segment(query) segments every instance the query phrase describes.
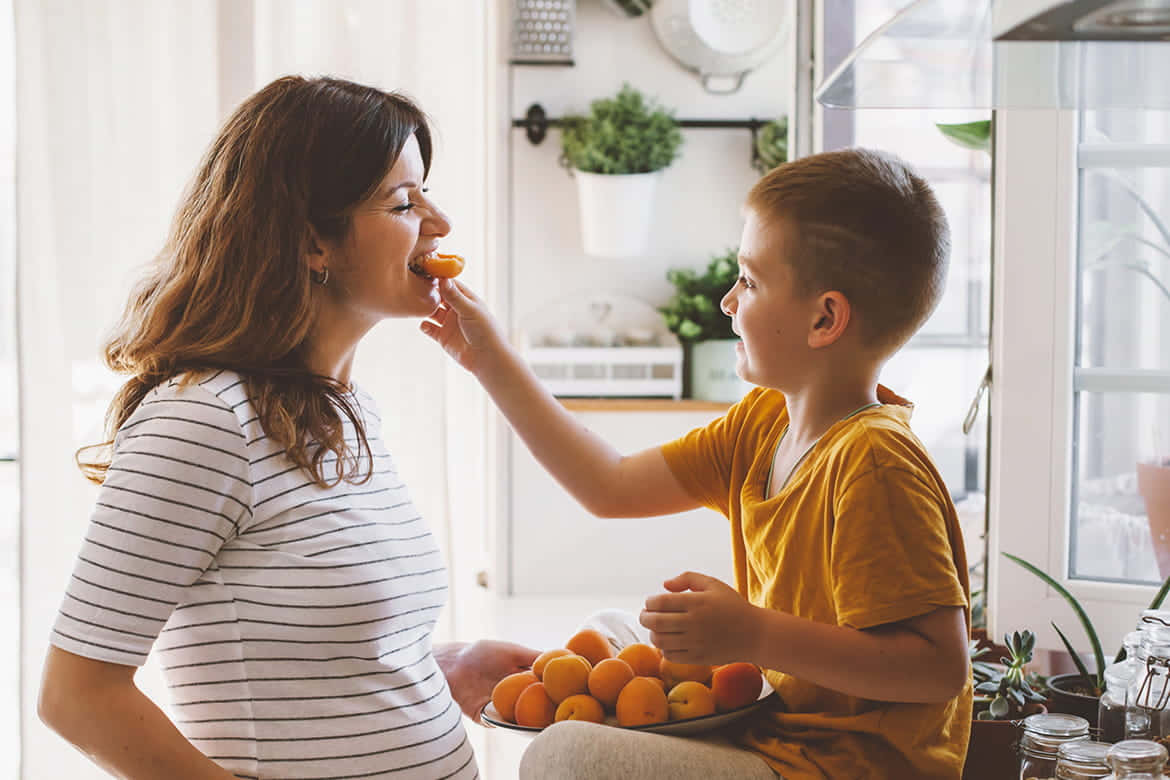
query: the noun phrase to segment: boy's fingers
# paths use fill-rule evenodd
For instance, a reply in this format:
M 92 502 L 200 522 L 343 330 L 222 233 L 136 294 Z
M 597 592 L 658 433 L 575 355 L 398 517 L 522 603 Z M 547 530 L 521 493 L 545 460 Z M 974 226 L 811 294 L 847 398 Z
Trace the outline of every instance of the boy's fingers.
M 684 612 L 688 610 L 690 600 L 687 593 L 669 593 L 650 596 L 646 599 L 644 612 L 657 613 Z
M 710 578 L 705 575 L 690 571 L 688 571 L 679 575 L 664 582 L 664 587 L 673 592 L 679 592 L 689 590 L 702 590 L 706 589 Z

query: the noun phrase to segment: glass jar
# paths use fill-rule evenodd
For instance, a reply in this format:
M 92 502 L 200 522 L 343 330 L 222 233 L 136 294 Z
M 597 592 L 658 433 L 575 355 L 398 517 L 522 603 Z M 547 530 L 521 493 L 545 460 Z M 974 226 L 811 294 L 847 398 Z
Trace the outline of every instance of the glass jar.
M 1162 632 L 1146 632 L 1138 651 L 1137 670 L 1129 684 L 1126 702 L 1126 718 L 1125 739 L 1158 739 L 1170 733 L 1170 720 L 1167 710 L 1170 705 L 1170 638 L 1159 636 Z
M 1056 776 L 1056 767 L 1059 747 L 1069 742 L 1089 740 L 1089 722 L 1085 719 L 1074 715 L 1045 713 L 1032 715 L 1023 720 L 1020 744 L 1021 760 L 1020 780 L 1053 780 Z
M 1110 775 L 1110 770 L 1105 762 L 1106 756 L 1112 745 L 1104 742 L 1092 741 L 1076 741 L 1063 744 L 1059 747 L 1055 773 L 1056 780 L 1096 780 Z
M 1107 754 L 1106 762 L 1113 772 L 1107 776 L 1108 780 L 1162 780 L 1167 758 L 1167 749 L 1158 743 L 1148 740 L 1125 740 L 1111 747 Z
M 1126 739 L 1126 708 L 1128 688 L 1137 670 L 1137 657 L 1108 666 L 1104 674 L 1106 689 L 1100 698 L 1098 712 L 1098 725 L 1101 741 L 1112 744 Z

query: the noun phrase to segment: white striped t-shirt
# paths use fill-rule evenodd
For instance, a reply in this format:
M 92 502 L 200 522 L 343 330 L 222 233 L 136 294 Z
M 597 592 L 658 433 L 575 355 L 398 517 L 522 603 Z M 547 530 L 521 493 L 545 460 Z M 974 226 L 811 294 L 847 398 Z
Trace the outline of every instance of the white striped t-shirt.
M 150 392 L 117 434 L 113 458 L 51 637 L 53 644 L 72 653 L 112 663 L 141 666 L 153 648 L 167 681 L 176 726 L 205 754 L 241 778 L 379 778 L 471 780 L 479 775 L 458 707 L 431 652 L 431 631 L 448 597 L 444 559 L 425 521 L 419 516 L 385 448 L 371 397 L 356 390 L 373 456 L 372 479 L 320 489 L 264 434 L 240 376 L 223 370 L 184 386 L 172 379 Z M 356 445 L 356 432 L 343 413 L 347 442 Z

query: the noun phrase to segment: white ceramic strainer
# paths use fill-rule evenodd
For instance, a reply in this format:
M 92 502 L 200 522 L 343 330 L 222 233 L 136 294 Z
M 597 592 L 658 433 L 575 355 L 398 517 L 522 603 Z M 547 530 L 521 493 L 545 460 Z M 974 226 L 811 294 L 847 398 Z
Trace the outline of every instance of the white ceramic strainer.
M 690 21 L 696 35 L 706 44 L 716 51 L 726 54 L 745 54 L 764 47 L 777 36 L 783 24 L 787 4 L 779 0 L 689 0 L 689 11 Z

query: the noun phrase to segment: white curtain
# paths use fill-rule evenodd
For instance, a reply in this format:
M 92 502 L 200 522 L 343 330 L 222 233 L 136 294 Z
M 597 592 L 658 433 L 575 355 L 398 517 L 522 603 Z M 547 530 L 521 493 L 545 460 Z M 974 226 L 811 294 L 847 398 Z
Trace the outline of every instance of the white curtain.
M 118 381 L 99 365 L 99 344 L 124 304 L 138 270 L 160 247 L 181 191 L 225 115 L 246 95 L 282 73 L 337 75 L 413 95 L 436 122 L 437 152 L 431 175 L 432 192 L 453 218 L 455 230 L 445 245 L 471 258 L 466 278 L 481 287 L 485 249 L 484 8 L 459 0 L 15 0 L 17 103 L 17 179 L 21 436 L 23 778 L 105 776 L 42 726 L 34 715 L 40 671 L 52 623 L 95 496 L 72 462 L 76 446 L 98 440 L 105 406 Z M 411 322 L 386 322 L 371 333 L 359 351 L 356 379 L 377 397 L 387 424 L 386 437 L 418 503 L 448 550 L 455 595 L 465 591 L 482 556 L 486 486 L 481 474 L 486 412 L 482 398 Z M 463 632 L 459 602 L 448 609 L 441 636 Z M 165 705 L 156 675 L 147 669 L 138 682 Z

